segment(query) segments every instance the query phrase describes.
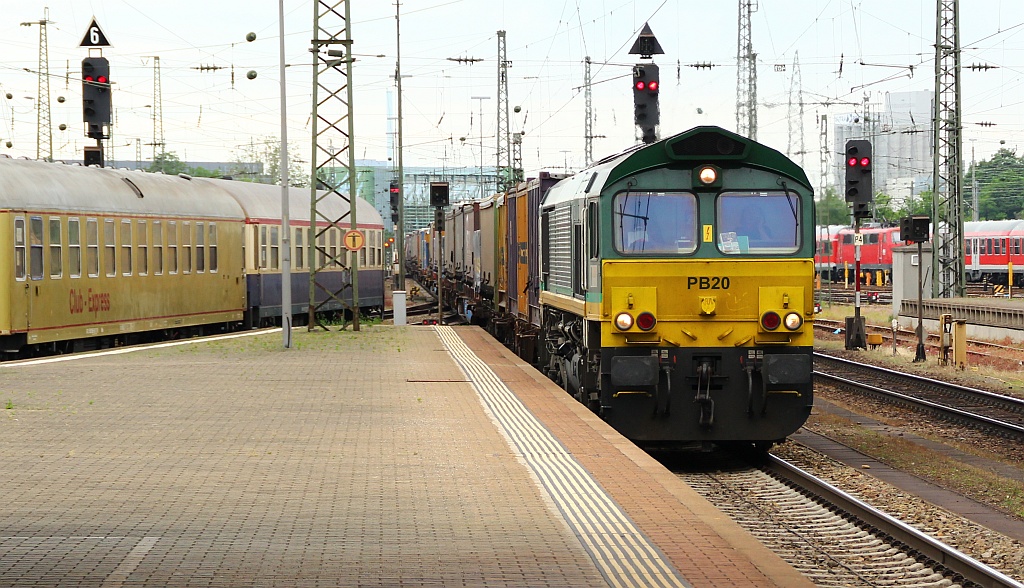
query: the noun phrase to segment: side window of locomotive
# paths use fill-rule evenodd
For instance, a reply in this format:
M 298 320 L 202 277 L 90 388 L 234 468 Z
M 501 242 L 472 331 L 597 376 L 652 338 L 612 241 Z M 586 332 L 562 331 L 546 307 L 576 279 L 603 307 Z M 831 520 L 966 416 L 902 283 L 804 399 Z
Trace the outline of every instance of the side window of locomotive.
M 116 241 L 115 224 L 113 219 L 104 219 L 104 256 L 103 263 L 107 277 L 111 277 L 116 276 Z
M 725 192 L 718 197 L 717 204 L 718 248 L 723 253 L 731 255 L 746 254 L 790 254 L 796 252 L 800 245 L 799 232 L 800 203 L 796 194 L 785 192 Z
M 99 240 L 98 219 L 87 219 L 86 240 L 87 247 L 86 256 L 87 269 L 89 277 L 98 277 L 100 272 L 99 265 Z
M 590 202 L 588 206 L 587 223 L 589 236 L 588 259 L 597 259 L 599 256 L 599 240 L 600 236 L 599 217 L 599 208 L 597 202 Z
M 49 224 L 50 266 L 50 278 L 60 278 L 63 274 L 63 266 L 62 253 L 63 249 L 61 227 L 62 224 L 60 218 L 56 217 L 49 217 Z
M 680 192 L 627 192 L 618 193 L 614 198 L 612 216 L 614 244 L 617 251 L 627 254 L 689 254 L 696 251 L 698 244 L 697 233 L 697 205 L 695 194 Z
M 82 274 L 81 228 L 79 218 L 70 218 L 68 221 L 68 253 L 69 273 L 71 278 L 80 278 Z
M 30 247 L 29 256 L 29 274 L 32 280 L 41 280 L 43 277 L 43 218 L 35 216 L 30 218 L 29 225 L 29 243 Z
M 26 230 L 24 218 L 17 218 L 15 221 L 14 233 L 15 239 L 15 276 L 17 280 L 25 280 L 27 273 L 26 264 L 27 260 L 26 243 Z

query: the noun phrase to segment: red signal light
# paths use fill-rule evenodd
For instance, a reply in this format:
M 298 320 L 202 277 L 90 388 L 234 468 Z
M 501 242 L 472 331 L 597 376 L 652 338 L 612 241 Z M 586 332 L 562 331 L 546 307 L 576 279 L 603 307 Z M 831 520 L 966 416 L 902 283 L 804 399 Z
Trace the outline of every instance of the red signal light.
M 847 162 L 849 167 L 854 167 L 856 166 L 858 162 L 858 158 L 854 157 L 850 157 Z
M 864 157 L 859 160 L 860 167 L 866 167 L 870 165 L 870 158 L 866 157 Z
M 656 92 L 658 89 L 658 82 L 656 81 L 651 81 L 648 85 L 648 89 L 653 92 Z
M 635 82 L 635 89 L 639 91 L 643 91 L 646 87 L 646 83 L 642 80 Z
M 106 76 L 102 76 L 102 75 L 97 79 L 98 83 L 104 84 L 108 83 L 108 80 Z
M 643 312 L 636 318 L 636 326 L 643 331 L 649 331 L 654 328 L 657 321 L 654 315 L 649 312 Z
M 84 79 L 88 82 L 93 82 L 94 80 L 93 76 L 86 75 Z

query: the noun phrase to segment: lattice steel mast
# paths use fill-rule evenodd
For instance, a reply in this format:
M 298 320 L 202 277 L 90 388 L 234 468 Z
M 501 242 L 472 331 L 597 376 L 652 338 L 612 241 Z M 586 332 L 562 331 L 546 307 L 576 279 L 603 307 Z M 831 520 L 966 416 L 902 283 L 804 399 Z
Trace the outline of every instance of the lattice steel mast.
M 593 161 L 593 122 L 591 76 L 591 58 L 587 55 L 585 59 L 584 82 L 585 104 L 585 165 L 589 166 Z
M 824 197 L 827 186 L 827 179 L 831 171 L 831 165 L 830 161 L 831 153 L 831 147 L 829 143 L 828 135 L 827 114 L 822 114 L 819 119 L 819 135 L 820 147 L 819 162 L 820 168 L 819 191 L 819 197 Z
M 335 227 L 344 232 L 342 221 L 348 218 L 351 231 L 357 228 L 357 197 L 354 135 L 350 9 L 348 0 L 318 0 L 314 5 L 313 67 L 312 162 L 310 223 L 313 234 L 309 244 L 309 331 L 319 326 L 328 331 L 327 326 L 317 320 L 316 311 L 334 301 L 351 310 L 354 331 L 359 331 L 358 290 L 359 255 L 357 251 L 346 255 L 347 249 L 329 251 L 326 242 L 329 229 Z M 339 286 L 328 282 L 326 269 L 339 266 L 349 269 L 350 281 Z M 328 215 L 329 203 L 339 198 L 348 204 L 348 210 L 337 218 Z M 318 306 L 315 295 L 319 290 L 327 293 L 326 299 Z M 344 145 L 335 149 L 333 138 L 340 135 Z M 347 194 L 342 192 L 341 182 L 347 180 Z M 345 290 L 351 290 L 351 305 L 346 299 Z M 318 193 L 318 185 L 323 185 L 324 192 Z
M 736 111 L 737 133 L 753 140 L 757 140 L 757 89 L 756 54 L 753 50 L 751 32 L 751 13 L 756 11 L 756 0 L 739 0 L 739 15 L 737 45 L 737 96 Z
M 932 218 L 933 244 L 932 267 L 932 296 L 942 298 L 965 296 L 965 266 L 963 254 L 962 140 L 959 20 L 959 0 L 937 0 L 935 56 L 935 107 L 933 115 L 933 142 L 934 146 Z
M 802 91 L 802 82 L 798 52 L 794 54 L 792 77 L 790 82 L 788 112 L 788 130 L 787 153 L 788 157 L 799 156 L 798 162 L 801 167 L 805 165 L 804 156 L 806 152 L 804 130 L 804 101 Z M 792 150 L 794 138 L 798 139 L 797 151 Z M 798 100 L 794 104 L 794 94 Z M 796 112 L 793 111 L 796 105 Z
M 153 98 L 152 111 L 153 133 L 153 140 L 151 144 L 153 148 L 153 163 L 155 166 L 158 159 L 158 154 L 162 155 L 165 151 L 162 110 L 162 94 L 161 77 L 160 60 L 159 56 L 152 56 L 153 62 Z
M 47 23 L 52 22 L 48 20 L 48 8 L 44 8 L 44 18 L 38 21 L 22 22 L 22 26 L 39 25 L 38 81 L 37 102 L 37 159 L 52 161 L 52 137 L 49 90 L 48 48 L 47 43 Z
M 511 143 L 509 117 L 508 82 L 508 69 L 512 63 L 507 60 L 506 41 L 506 31 L 500 29 L 497 33 L 498 39 L 498 76 L 497 99 L 497 171 L 499 175 L 499 190 L 504 190 L 514 185 L 515 181 L 515 176 L 511 160 Z

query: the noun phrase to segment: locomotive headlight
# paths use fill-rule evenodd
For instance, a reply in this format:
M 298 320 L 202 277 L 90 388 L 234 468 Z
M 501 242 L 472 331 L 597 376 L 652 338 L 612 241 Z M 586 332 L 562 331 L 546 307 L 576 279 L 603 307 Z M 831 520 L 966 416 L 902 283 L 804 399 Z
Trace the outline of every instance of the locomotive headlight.
M 705 185 L 709 185 L 713 183 L 717 180 L 718 176 L 717 170 L 713 167 L 709 166 L 705 166 L 699 170 L 698 175 L 699 180 Z
M 773 311 L 768 311 L 761 316 L 761 324 L 764 329 L 771 331 L 773 331 L 779 327 L 781 323 L 781 318 L 779 314 Z
M 797 313 L 793 312 L 789 313 L 785 316 L 784 323 L 786 328 L 792 331 L 800 328 L 803 323 L 803 318 Z
M 634 321 L 632 316 L 628 313 L 622 312 L 616 316 L 615 320 L 615 324 L 618 329 L 624 331 L 630 329 L 632 326 Z
M 636 320 L 637 327 L 643 331 L 649 331 L 654 328 L 657 322 L 655 316 L 649 312 L 644 312 L 639 314 Z

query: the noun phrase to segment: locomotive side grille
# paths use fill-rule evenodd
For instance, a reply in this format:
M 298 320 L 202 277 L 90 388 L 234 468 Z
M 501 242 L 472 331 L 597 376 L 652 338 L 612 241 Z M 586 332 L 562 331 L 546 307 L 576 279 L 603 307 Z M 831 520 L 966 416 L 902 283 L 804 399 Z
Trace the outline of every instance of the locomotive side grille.
M 548 228 L 548 255 L 549 263 L 548 286 L 549 290 L 563 289 L 568 290 L 572 288 L 572 227 L 569 207 L 565 206 L 551 210 Z
M 548 243 L 549 269 L 548 282 L 547 286 L 549 290 L 562 289 L 568 290 L 572 288 L 571 261 L 571 208 L 567 206 L 554 209 L 550 212 L 548 233 L 549 239 Z

